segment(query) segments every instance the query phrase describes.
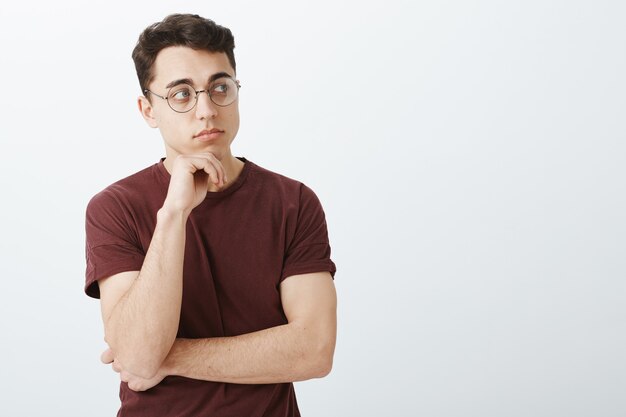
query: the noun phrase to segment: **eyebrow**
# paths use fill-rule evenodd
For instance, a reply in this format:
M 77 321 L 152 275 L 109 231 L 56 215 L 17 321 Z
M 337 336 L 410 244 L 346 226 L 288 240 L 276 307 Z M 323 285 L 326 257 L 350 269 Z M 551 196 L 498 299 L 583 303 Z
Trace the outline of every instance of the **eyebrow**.
M 175 80 L 167 84 L 165 88 L 168 89 L 177 85 L 182 84 L 187 84 L 192 85 L 193 83 L 193 81 L 192 80 L 188 78 L 183 78 L 185 79 L 181 79 Z
M 193 85 L 193 81 L 189 78 L 182 78 L 184 79 L 179 79 L 172 81 L 171 82 L 167 84 L 165 88 L 168 89 L 173 87 L 177 85 L 184 84 Z M 210 83 L 220 78 L 226 77 L 231 78 L 233 77 L 229 74 L 225 72 L 219 72 L 214 74 L 209 77 L 208 83 Z

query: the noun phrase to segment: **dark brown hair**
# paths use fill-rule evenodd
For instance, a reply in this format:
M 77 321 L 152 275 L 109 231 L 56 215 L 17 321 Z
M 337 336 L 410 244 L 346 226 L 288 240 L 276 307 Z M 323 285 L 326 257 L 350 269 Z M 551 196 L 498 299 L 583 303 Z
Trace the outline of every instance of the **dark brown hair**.
M 166 17 L 163 21 L 152 24 L 142 32 L 132 53 L 132 57 L 134 62 L 142 93 L 146 90 L 154 77 L 153 66 L 158 54 L 162 49 L 172 46 L 186 46 L 196 50 L 205 50 L 211 52 L 224 52 L 227 56 L 232 68 L 236 69 L 234 53 L 234 38 L 230 30 L 217 24 L 213 21 L 193 14 L 173 14 Z

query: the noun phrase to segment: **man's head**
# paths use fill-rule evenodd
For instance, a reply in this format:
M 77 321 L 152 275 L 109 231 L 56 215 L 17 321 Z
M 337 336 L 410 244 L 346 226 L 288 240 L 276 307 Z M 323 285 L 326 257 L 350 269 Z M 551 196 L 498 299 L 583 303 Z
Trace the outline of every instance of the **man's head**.
M 185 14 L 173 14 L 166 17 L 163 21 L 152 24 L 143 31 L 132 54 L 142 93 L 147 89 L 154 78 L 154 64 L 159 51 L 171 46 L 184 46 L 197 50 L 204 50 L 210 52 L 221 52 L 225 53 L 233 70 L 237 70 L 234 54 L 234 37 L 229 29 L 219 25 L 209 19 L 203 18 L 197 15 Z
M 149 26 L 140 36 L 133 55 L 143 95 L 138 98 L 139 109 L 149 126 L 159 129 L 164 140 L 166 151 L 166 167 L 179 154 L 213 153 L 218 159 L 232 158 L 230 146 L 236 135 L 239 127 L 238 95 L 239 85 L 235 80 L 234 39 L 229 29 L 216 25 L 213 21 L 194 15 L 170 15 L 161 22 Z

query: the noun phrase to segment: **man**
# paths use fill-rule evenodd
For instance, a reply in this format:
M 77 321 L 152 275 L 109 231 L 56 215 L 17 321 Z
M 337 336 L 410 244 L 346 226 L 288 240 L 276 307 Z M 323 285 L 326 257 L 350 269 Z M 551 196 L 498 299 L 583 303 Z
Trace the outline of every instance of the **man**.
M 230 148 L 239 128 L 238 95 L 240 85 L 235 75 L 234 42 L 231 31 L 197 15 L 172 15 L 144 30 L 132 54 L 143 94 L 138 99 L 139 110 L 150 127 L 159 128 L 165 144 L 165 159 L 106 188 L 91 200 L 86 212 L 87 262 L 85 293 L 100 300 L 107 348 L 101 359 L 121 375 L 119 416 L 300 416 L 292 382 L 326 376 L 331 370 L 336 334 L 336 298 L 333 280 L 335 266 L 331 259 L 324 213 L 315 193 L 302 184 L 262 168 L 244 158 L 233 156 Z

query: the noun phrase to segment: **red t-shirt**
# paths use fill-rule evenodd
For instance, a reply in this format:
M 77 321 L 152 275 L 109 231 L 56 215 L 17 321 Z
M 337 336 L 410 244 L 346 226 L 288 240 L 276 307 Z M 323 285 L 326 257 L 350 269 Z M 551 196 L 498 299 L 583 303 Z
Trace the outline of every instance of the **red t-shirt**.
M 301 183 L 262 168 L 240 157 L 245 164 L 239 176 L 225 191 L 207 193 L 206 199 L 191 212 L 187 223 L 183 278 L 183 293 L 178 338 L 204 338 L 240 335 L 287 323 L 281 304 L 279 286 L 283 279 L 296 274 L 327 271 L 334 277 L 335 266 L 331 259 L 325 218 L 322 206 L 313 191 Z M 90 297 L 99 298 L 98 280 L 125 271 L 140 270 L 155 228 L 157 211 L 161 208 L 166 196 L 170 177 L 162 161 L 113 184 L 92 198 L 86 211 L 86 280 L 85 291 Z M 144 416 L 300 416 L 292 384 L 232 384 L 202 381 L 170 375 L 152 389 L 144 392 L 134 392 L 123 382 L 120 387 L 121 408 L 118 415 L 127 417 Z

